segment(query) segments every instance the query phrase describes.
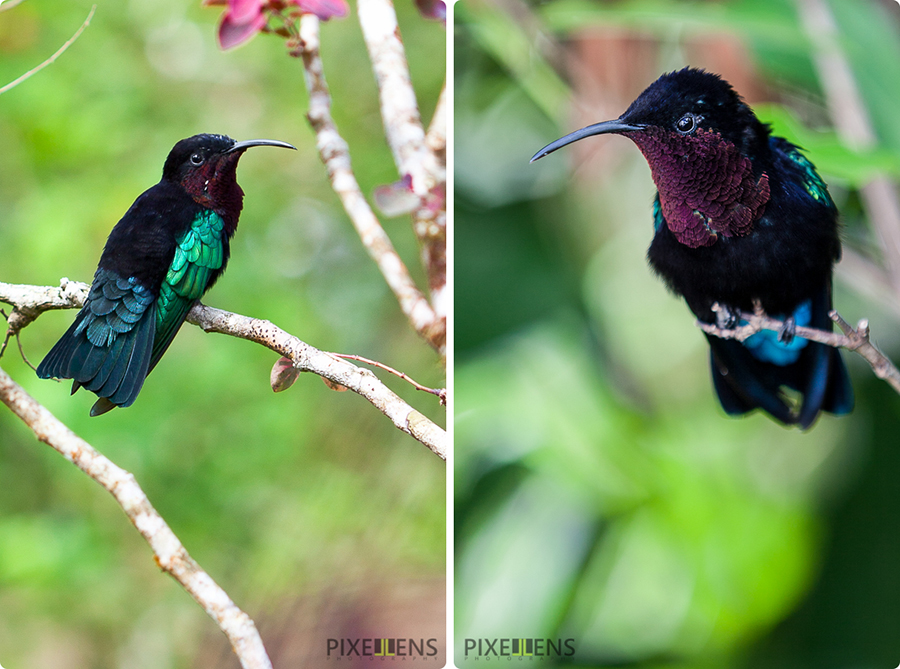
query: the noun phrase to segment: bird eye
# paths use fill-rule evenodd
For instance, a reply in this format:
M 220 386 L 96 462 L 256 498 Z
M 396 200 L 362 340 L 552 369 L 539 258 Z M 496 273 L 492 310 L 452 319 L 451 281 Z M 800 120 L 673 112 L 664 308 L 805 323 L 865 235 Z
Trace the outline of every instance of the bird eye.
M 194 165 L 197 166 L 201 165 L 204 161 L 202 155 L 198 153 L 193 153 L 190 158 L 190 162 Z
M 687 134 L 694 130 L 696 126 L 696 118 L 693 114 L 687 113 L 676 123 L 676 127 L 679 132 L 683 134 Z

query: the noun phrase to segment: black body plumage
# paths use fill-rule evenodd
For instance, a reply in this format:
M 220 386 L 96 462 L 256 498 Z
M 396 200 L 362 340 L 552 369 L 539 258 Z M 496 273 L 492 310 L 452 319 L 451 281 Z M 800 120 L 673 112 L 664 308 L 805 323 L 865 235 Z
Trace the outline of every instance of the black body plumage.
M 651 266 L 672 291 L 684 297 L 691 311 L 703 322 L 716 323 L 715 303 L 728 315 L 752 310 L 756 299 L 767 313 L 792 323 L 831 331 L 831 281 L 833 266 L 841 253 L 836 209 L 826 188 L 811 162 L 791 142 L 772 135 L 728 83 L 713 74 L 689 68 L 662 76 L 644 91 L 618 120 L 592 125 L 552 143 L 537 153 L 532 161 L 574 141 L 597 134 L 620 133 L 636 143 L 648 161 L 658 192 L 654 208 L 655 233 L 647 255 Z M 725 411 L 735 416 L 760 408 L 783 423 L 810 427 L 822 410 L 840 415 L 853 409 L 853 392 L 838 350 L 794 336 L 790 325 L 776 337 L 762 332 L 744 343 L 709 336 L 714 387 Z M 797 407 L 782 390 L 786 387 L 801 393 Z
M 177 142 L 166 160 L 161 181 L 138 197 L 109 235 L 85 303 L 74 322 L 40 364 L 36 372 L 40 378 L 73 378 L 72 393 L 82 386 L 99 395 L 90 415 L 99 415 L 117 406 L 130 406 L 137 397 L 147 376 L 163 355 L 194 304 L 213 285 L 225 269 L 230 253 L 229 241 L 235 232 L 242 206 L 243 193 L 235 180 L 238 160 L 247 148 L 266 145 L 293 148 L 290 144 L 268 140 L 237 142 L 227 136 L 202 134 Z

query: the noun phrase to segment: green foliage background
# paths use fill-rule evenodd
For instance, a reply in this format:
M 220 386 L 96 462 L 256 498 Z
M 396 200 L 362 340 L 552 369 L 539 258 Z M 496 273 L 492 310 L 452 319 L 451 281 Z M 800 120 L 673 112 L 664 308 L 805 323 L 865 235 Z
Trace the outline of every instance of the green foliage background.
M 0 98 L 0 282 L 57 285 L 62 276 L 89 282 L 107 234 L 137 195 L 158 180 L 167 152 L 178 139 L 200 132 L 219 132 L 241 139 L 264 137 L 292 142 L 299 152 L 258 149 L 244 156 L 238 175 L 247 196 L 228 271 L 204 301 L 210 305 L 271 320 L 319 348 L 378 359 L 431 386 L 443 386 L 443 371 L 434 352 L 411 331 L 331 190 L 304 115 L 307 105 L 301 61 L 286 57 L 282 39 L 264 36 L 225 54 L 214 43 L 220 8 L 202 8 L 199 0 L 99 1 L 91 27 L 56 63 Z M 259 346 L 185 326 L 133 406 L 94 420 L 87 417 L 93 396 L 82 392 L 70 398 L 67 384 L 39 381 L 11 345 L 2 367 L 72 429 L 135 476 L 190 552 L 246 611 L 268 614 L 299 599 L 414 581 L 444 575 L 444 465 L 354 393 L 334 393 L 315 376 L 304 376 L 289 391 L 274 396 L 267 381 L 275 355 Z M 107 493 L 36 439 L 11 413 L 0 410 L 0 663 L 8 667 L 187 667 L 204 640 L 219 633 L 198 606 L 153 564 L 149 550 Z M 322 24 L 322 51 L 338 126 L 350 144 L 356 172 L 365 193 L 398 178 L 384 138 L 373 76 L 353 6 L 349 18 Z M 53 53 L 84 20 L 92 3 L 63 0 L 30 0 L 0 14 L 0 82 L 9 82 Z M 445 73 L 445 28 L 421 18 L 410 1 L 396 4 L 424 119 L 430 119 Z M 22 347 L 35 365 L 75 316 L 72 311 L 47 313 L 22 333 Z M 384 222 L 409 267 L 418 267 L 418 253 L 407 216 Z M 445 422 L 436 400 L 391 377 L 384 381 L 433 420 Z
M 562 40 L 596 28 L 628 30 L 658 45 L 658 73 L 689 65 L 687 43 L 713 33 L 744 42 L 759 73 L 784 102 L 757 108 L 762 118 L 809 151 L 841 208 L 847 246 L 868 254 L 878 247 L 855 192 L 877 168 L 897 176 L 900 156 L 896 103 L 900 96 L 900 12 L 888 1 L 828 0 L 880 140 L 877 150 L 859 155 L 844 148 L 825 125 L 824 98 L 791 0 L 556 2 L 528 3 L 528 11 L 506 12 L 500 3 L 472 0 L 456 5 L 456 95 L 456 656 L 459 667 L 491 666 L 464 654 L 464 638 L 574 638 L 579 652 L 565 663 L 579 666 L 853 668 L 895 666 L 900 652 L 900 527 L 896 480 L 900 459 L 900 399 L 858 359 L 847 353 L 858 404 L 849 418 L 822 417 L 809 433 L 785 429 L 759 414 L 739 420 L 725 418 L 710 387 L 707 346 L 685 304 L 668 293 L 646 265 L 654 187 L 642 155 L 622 138 L 594 138 L 593 150 L 616 151 L 602 177 L 579 175 L 571 148 L 529 166 L 532 153 L 572 129 L 569 86 L 538 49 L 544 32 Z M 888 354 L 899 354 L 896 295 L 872 301 L 838 280 L 834 305 L 851 321 L 868 316 L 877 342 Z

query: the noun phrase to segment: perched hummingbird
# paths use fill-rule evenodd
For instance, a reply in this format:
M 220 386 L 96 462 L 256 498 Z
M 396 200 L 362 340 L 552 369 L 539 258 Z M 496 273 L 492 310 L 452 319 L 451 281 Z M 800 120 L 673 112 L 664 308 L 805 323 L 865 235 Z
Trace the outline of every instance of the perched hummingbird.
M 73 378 L 72 394 L 81 386 L 99 395 L 90 415 L 98 416 L 117 406 L 129 407 L 136 399 L 146 378 L 168 347 L 194 304 L 224 272 L 230 253 L 229 243 L 236 230 L 244 196 L 236 180 L 237 163 L 246 149 L 257 146 L 295 147 L 284 142 L 269 140 L 236 141 L 224 135 L 202 134 L 178 141 L 167 157 L 160 182 L 141 194 L 109 234 L 87 298 L 73 323 L 36 369 L 40 378 Z
M 831 331 L 832 270 L 841 253 L 836 207 L 815 167 L 794 144 L 772 134 L 730 85 L 717 75 L 689 67 L 662 76 L 648 87 L 618 119 L 587 126 L 551 143 L 536 153 L 532 162 L 572 142 L 598 134 L 620 134 L 632 140 L 643 153 L 658 191 L 653 207 L 655 233 L 648 252 L 649 264 L 674 293 L 681 295 L 700 321 L 732 327 L 740 321 L 739 311 L 752 311 L 756 299 L 768 314 L 785 322 L 782 332 L 759 332 L 741 343 L 708 335 L 714 388 L 726 413 L 736 416 L 760 408 L 782 423 L 810 427 L 821 411 L 844 415 L 853 408 L 853 392 L 839 350 L 793 335 L 797 325 Z M 786 387 L 798 392 L 801 398 L 794 403 L 782 389 Z

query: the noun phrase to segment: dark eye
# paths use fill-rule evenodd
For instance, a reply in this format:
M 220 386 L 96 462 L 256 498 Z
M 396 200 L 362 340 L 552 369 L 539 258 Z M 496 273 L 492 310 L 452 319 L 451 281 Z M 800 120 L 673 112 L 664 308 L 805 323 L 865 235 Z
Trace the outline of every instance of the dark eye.
M 194 165 L 197 166 L 201 165 L 204 161 L 202 155 L 198 153 L 193 153 L 190 158 L 190 162 Z
M 696 118 L 693 114 L 689 113 L 683 116 L 676 124 L 676 127 L 679 132 L 683 134 L 687 134 L 694 130 L 697 123 Z

